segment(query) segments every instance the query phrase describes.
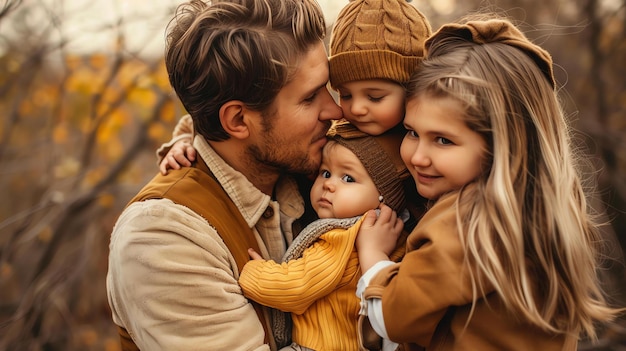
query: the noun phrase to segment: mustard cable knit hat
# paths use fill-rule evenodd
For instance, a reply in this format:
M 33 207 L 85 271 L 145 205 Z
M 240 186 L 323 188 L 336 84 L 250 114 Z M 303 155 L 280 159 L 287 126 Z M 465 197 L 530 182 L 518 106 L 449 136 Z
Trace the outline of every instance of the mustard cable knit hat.
M 424 42 L 431 34 L 431 26 L 423 14 L 405 0 L 351 0 L 340 12 L 332 30 L 330 42 L 330 82 L 333 87 L 352 81 L 370 79 L 388 79 L 401 84 L 407 83 L 411 75 L 417 68 L 424 55 Z

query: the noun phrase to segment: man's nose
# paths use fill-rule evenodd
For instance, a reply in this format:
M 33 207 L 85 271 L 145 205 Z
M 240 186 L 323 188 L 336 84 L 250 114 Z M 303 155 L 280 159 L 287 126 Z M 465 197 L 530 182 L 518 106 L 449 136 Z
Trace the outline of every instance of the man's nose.
M 337 104 L 331 95 L 327 88 L 325 88 L 320 92 L 323 96 L 322 95 L 323 100 L 324 98 L 322 111 L 320 113 L 319 120 L 323 121 L 332 120 L 337 120 L 343 118 L 343 113 L 341 109 Z

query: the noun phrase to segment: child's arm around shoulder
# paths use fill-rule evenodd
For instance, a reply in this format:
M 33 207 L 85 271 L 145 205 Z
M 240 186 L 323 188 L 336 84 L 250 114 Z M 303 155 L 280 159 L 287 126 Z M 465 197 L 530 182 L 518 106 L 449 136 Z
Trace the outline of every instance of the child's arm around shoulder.
M 173 132 L 173 138 L 168 142 L 161 145 L 161 146 L 156 152 L 160 172 L 164 175 L 168 172 L 169 169 L 179 169 L 183 166 L 188 168 L 196 158 L 196 151 L 192 144 L 193 142 L 193 122 L 190 115 L 185 115 L 180 119 Z

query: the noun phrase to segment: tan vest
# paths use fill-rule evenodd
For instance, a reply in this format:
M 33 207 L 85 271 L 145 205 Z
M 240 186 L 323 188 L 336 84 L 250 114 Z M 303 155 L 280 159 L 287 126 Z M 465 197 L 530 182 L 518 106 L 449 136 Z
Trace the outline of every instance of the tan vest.
M 249 261 L 248 248 L 252 248 L 256 251 L 260 252 L 258 244 L 252 231 L 238 209 L 214 177 L 204 162 L 199 157 L 197 162 L 191 167 L 185 167 L 178 170 L 170 170 L 166 177 L 159 173 L 127 204 L 150 199 L 168 199 L 176 203 L 187 207 L 203 217 L 212 225 L 223 240 L 236 262 L 239 272 L 245 263 Z M 255 302 L 251 301 L 265 331 L 265 342 L 270 344 L 272 349 L 276 349 L 275 342 L 271 336 L 268 310 Z M 125 329 L 118 327 L 122 347 L 122 351 L 138 351 L 139 349 Z

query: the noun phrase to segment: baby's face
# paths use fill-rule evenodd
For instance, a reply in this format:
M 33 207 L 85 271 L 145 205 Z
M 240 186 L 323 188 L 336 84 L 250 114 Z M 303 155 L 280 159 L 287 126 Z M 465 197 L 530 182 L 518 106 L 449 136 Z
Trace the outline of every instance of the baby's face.
M 405 89 L 400 85 L 391 81 L 380 79 L 374 79 L 370 80 L 362 80 L 345 83 L 337 87 L 339 95 L 339 103 L 343 111 L 343 116 L 360 130 L 371 135 L 379 135 L 389 130 L 403 121 L 405 109 Z
M 347 218 L 362 215 L 369 210 L 378 208 L 380 194 L 374 182 L 357 156 L 349 149 L 333 141 L 329 141 L 324 148 L 321 167 L 310 192 L 311 203 L 319 218 Z

